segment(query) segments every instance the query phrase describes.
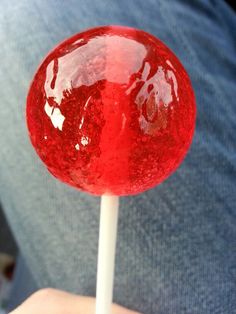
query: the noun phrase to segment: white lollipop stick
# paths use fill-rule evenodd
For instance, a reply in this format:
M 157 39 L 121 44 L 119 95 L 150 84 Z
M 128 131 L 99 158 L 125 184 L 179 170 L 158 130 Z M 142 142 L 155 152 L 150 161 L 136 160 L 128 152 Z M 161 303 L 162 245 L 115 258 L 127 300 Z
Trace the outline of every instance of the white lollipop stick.
M 119 200 L 118 196 L 109 196 L 105 195 L 101 197 L 100 227 L 99 234 L 98 263 L 97 270 L 97 278 L 96 301 L 96 314 L 111 314 L 111 309 L 113 294 L 113 281 L 114 277 L 115 255 L 116 248 L 117 226 L 118 222 Z

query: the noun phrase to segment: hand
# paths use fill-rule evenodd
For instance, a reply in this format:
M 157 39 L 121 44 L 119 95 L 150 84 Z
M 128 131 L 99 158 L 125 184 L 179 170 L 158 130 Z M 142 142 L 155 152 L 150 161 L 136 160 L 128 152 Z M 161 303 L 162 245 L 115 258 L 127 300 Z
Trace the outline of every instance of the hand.
M 95 314 L 95 299 L 90 297 L 78 296 L 61 291 L 53 289 L 48 288 L 40 290 L 27 299 L 22 305 L 9 314 L 40 314 L 44 313 L 51 314 Z M 129 310 L 117 305 L 112 305 L 112 314 L 140 314 Z

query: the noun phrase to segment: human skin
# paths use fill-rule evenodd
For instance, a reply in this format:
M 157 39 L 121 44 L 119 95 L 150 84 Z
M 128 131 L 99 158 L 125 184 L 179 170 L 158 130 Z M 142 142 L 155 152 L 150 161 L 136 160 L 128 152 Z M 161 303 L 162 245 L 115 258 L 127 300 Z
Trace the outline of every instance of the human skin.
M 49 288 L 47 288 L 38 291 L 31 296 L 21 305 L 9 314 L 40 314 L 44 313 L 51 314 L 95 314 L 95 299 L 90 297 L 79 296 L 62 291 Z M 112 314 L 140 314 L 137 312 L 135 312 L 115 304 L 112 304 Z

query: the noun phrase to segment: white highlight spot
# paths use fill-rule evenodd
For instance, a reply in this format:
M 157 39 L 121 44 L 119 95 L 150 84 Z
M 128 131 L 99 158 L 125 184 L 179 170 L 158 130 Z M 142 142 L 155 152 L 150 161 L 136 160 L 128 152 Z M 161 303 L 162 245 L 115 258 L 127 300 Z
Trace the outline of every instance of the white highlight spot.
M 84 110 L 86 110 L 89 102 L 91 98 L 91 95 L 87 100 L 84 107 Z
M 84 106 L 84 111 L 88 110 L 87 109 L 88 104 L 91 98 L 91 95 L 87 100 Z M 79 129 L 81 129 L 83 125 L 84 121 L 84 117 L 85 119 L 84 114 L 81 119 L 80 126 L 79 124 Z
M 83 116 L 80 123 L 79 128 L 80 130 L 82 128 L 84 121 L 84 116 Z
M 174 70 L 175 70 L 172 64 L 169 60 L 166 60 L 166 63 Z
M 84 146 L 86 146 L 89 142 L 88 137 L 82 136 L 81 140 L 81 144 Z
M 177 99 L 177 101 L 179 101 L 178 90 L 178 86 L 177 81 L 175 75 L 172 71 L 168 70 L 167 73 L 167 77 L 170 79 L 172 79 L 174 86 L 174 92 Z
M 78 143 L 75 145 L 75 148 L 76 150 L 80 150 L 80 147 Z
M 46 113 L 49 117 L 50 118 L 52 123 L 54 127 L 60 129 L 58 130 L 62 131 L 63 124 L 65 119 L 65 116 L 63 116 L 59 108 L 55 108 L 49 105 L 47 101 L 46 102 L 44 108 L 44 109 Z

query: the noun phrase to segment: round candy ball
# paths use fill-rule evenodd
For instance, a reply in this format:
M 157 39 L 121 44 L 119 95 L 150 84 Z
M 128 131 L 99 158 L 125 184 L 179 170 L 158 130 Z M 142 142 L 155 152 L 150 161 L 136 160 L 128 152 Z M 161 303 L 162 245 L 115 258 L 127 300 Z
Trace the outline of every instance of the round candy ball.
M 194 133 L 196 110 L 194 95 L 189 78 L 184 68 L 172 51 L 158 39 L 143 31 L 131 28 L 118 26 L 105 26 L 87 30 L 64 41 L 49 53 L 38 69 L 32 81 L 27 100 L 27 122 L 31 141 L 36 151 L 51 173 L 60 180 L 81 190 L 97 195 L 109 194 L 114 195 L 128 195 L 142 192 L 155 186 L 168 177 L 180 164 L 189 148 Z

